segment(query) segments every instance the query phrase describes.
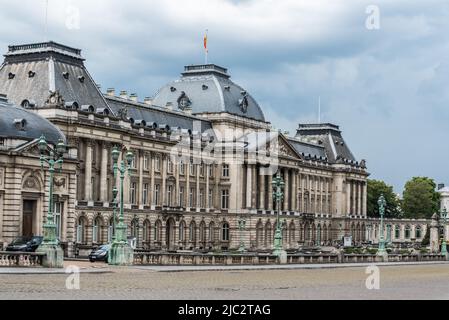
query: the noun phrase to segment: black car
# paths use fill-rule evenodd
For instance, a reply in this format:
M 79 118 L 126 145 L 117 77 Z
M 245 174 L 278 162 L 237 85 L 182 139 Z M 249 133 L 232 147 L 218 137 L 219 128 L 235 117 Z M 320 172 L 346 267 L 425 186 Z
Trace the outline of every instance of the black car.
M 110 245 L 108 243 L 107 245 L 103 245 L 98 248 L 94 249 L 89 255 L 88 257 L 90 261 L 90 262 L 101 261 L 108 262 L 108 253 L 110 249 Z
M 40 236 L 35 236 L 29 237 L 21 236 L 23 237 L 19 237 L 14 240 L 6 247 L 6 251 L 28 252 L 35 252 L 36 250 L 42 242 L 44 237 Z

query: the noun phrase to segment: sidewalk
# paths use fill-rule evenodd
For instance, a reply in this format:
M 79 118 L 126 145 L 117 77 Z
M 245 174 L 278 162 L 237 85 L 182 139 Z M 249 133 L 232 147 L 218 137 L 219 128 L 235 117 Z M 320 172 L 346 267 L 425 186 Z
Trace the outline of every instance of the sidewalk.
M 365 267 L 375 265 L 379 267 L 420 265 L 447 264 L 449 268 L 449 261 L 425 261 L 423 262 L 389 262 L 367 263 L 340 263 L 318 264 L 295 264 L 273 265 L 235 265 L 223 266 L 219 265 L 215 266 L 171 266 L 132 266 L 128 268 L 161 272 L 184 272 L 207 271 L 218 271 L 241 270 L 278 270 L 311 269 L 322 269 L 345 268 L 350 268 Z

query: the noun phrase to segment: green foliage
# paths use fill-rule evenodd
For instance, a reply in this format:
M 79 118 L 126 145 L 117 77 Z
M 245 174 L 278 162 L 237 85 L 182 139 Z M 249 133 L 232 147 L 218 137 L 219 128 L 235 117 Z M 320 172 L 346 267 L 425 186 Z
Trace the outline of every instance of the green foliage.
M 429 219 L 433 214 L 439 210 L 440 194 L 436 190 L 436 185 L 433 179 L 426 177 L 414 177 L 406 183 L 403 193 L 403 201 L 402 206 L 404 217 L 409 218 L 425 218 Z
M 391 217 L 389 218 L 399 217 L 400 213 L 400 204 L 395 193 L 393 191 L 393 187 L 386 184 L 384 181 L 368 179 L 367 184 L 367 215 L 370 217 L 379 217 L 379 209 L 377 201 L 382 193 L 386 199 L 385 217 Z

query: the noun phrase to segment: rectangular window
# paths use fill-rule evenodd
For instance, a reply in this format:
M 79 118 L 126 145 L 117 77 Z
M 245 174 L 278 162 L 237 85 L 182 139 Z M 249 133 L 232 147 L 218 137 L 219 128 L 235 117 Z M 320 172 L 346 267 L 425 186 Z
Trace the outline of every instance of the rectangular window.
M 173 163 L 169 158 L 168 163 L 168 173 L 173 173 Z
M 54 220 L 56 227 L 56 236 L 59 240 L 61 236 L 62 224 L 62 220 L 63 206 L 63 202 L 55 202 L 54 205 Z
M 180 186 L 182 187 L 179 187 L 179 206 L 181 206 L 182 208 L 184 201 L 183 201 L 184 199 L 184 187 Z
M 130 189 L 130 197 L 129 199 L 131 204 L 136 204 L 136 191 L 137 185 L 134 181 L 132 184 L 131 182 Z
M 213 206 L 213 189 L 209 189 L 208 198 L 208 203 L 207 207 L 210 208 L 214 207 Z
M 195 166 L 193 162 L 190 162 L 189 167 L 189 173 L 190 175 L 194 175 L 195 173 Z
M 182 163 L 180 163 L 180 174 L 183 175 L 185 174 L 185 165 Z
M 167 188 L 167 204 L 168 206 L 172 206 L 172 201 L 173 187 L 172 185 L 168 185 Z
M 5 144 L 5 139 L 4 138 L 0 138 L 0 146 L 4 146 Z
M 148 195 L 149 185 L 150 184 L 146 183 L 144 184 L 143 185 L 143 192 L 142 196 L 143 204 L 146 205 L 147 205 L 148 201 Z
M 160 165 L 161 165 L 160 161 L 160 157 L 158 156 L 156 156 L 154 160 L 155 160 L 155 171 L 160 172 Z
M 223 164 L 222 167 L 222 176 L 225 177 L 229 177 L 229 165 L 227 164 Z
M 133 153 L 133 155 L 130 166 L 132 169 L 136 169 L 137 167 L 136 157 Z
M 200 175 L 203 176 L 204 176 L 204 165 L 202 162 L 200 165 Z
M 144 157 L 144 170 L 148 170 L 149 168 L 149 158 L 146 154 Z
M 221 208 L 224 209 L 228 209 L 229 207 L 229 190 L 227 189 L 223 189 L 221 192 Z
M 154 190 L 154 202 L 157 206 L 159 203 L 159 195 L 160 185 L 158 184 L 156 184 Z
M 213 165 L 209 165 L 208 168 L 209 173 L 209 177 L 213 177 Z
M 199 195 L 199 207 L 202 208 L 204 207 L 204 198 L 203 200 L 204 193 L 204 189 L 201 188 L 199 191 L 200 192 Z
M 194 188 L 190 188 L 189 199 L 189 207 L 192 207 L 194 203 Z

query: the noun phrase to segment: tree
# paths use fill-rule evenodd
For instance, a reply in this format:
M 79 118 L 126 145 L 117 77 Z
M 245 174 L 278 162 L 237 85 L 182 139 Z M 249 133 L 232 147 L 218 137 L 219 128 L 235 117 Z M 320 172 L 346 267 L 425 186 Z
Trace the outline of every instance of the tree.
M 367 215 L 370 217 L 379 217 L 379 210 L 377 201 L 382 193 L 386 199 L 385 217 L 398 217 L 400 213 L 400 207 L 399 202 L 396 195 L 393 191 L 393 187 L 386 184 L 385 181 L 368 179 L 367 184 Z
M 426 177 L 414 177 L 406 183 L 403 192 L 403 200 L 402 207 L 405 218 L 431 218 L 432 215 L 439 210 L 440 195 L 436 190 L 436 185 L 433 179 Z

